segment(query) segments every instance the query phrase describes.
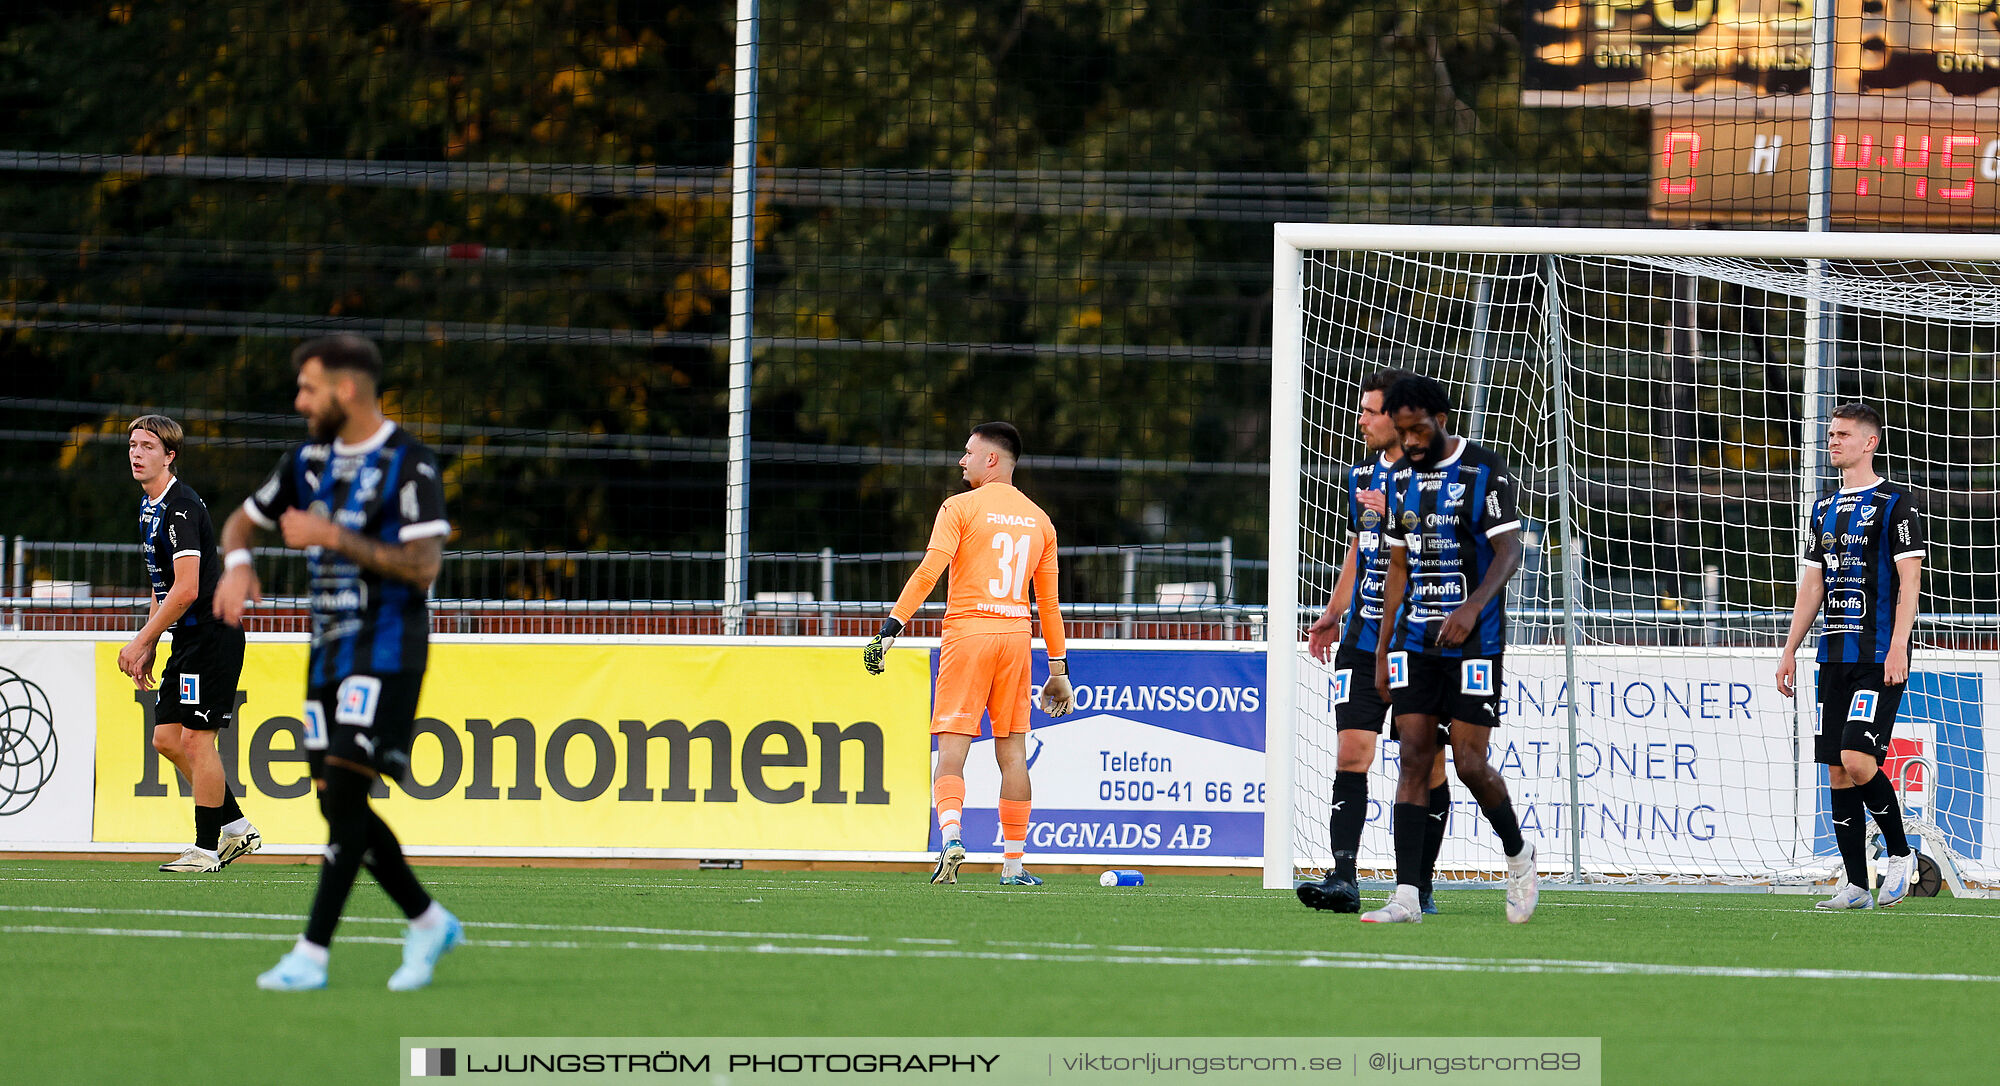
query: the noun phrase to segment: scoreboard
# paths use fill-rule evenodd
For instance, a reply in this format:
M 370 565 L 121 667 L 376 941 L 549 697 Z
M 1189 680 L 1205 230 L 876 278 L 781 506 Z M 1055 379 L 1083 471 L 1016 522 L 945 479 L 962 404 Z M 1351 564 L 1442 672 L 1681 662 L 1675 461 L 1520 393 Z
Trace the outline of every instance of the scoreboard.
M 1831 125 L 1831 205 L 1835 218 L 1855 223 L 2000 223 L 2000 110 L 1994 116 L 1961 124 L 1838 120 Z M 1808 122 L 1802 120 L 1679 118 L 1654 113 L 1650 205 L 1654 217 L 1692 221 L 1755 221 L 1804 218 L 1808 210 Z
M 1680 221 L 1796 221 L 1807 214 L 1811 64 L 1814 0 L 1527 0 L 1525 106 L 1618 106 L 1651 111 L 1652 123 L 1650 207 L 1654 217 Z M 1835 218 L 1860 224 L 2000 222 L 2000 0 L 1818 0 L 1833 5 L 1832 206 Z

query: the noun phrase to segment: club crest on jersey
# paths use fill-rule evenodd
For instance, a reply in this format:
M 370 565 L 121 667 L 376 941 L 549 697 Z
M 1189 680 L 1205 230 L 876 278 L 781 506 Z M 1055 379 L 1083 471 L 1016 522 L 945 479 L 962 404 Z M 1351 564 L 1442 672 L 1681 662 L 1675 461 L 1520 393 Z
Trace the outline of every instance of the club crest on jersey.
M 1455 482 L 1447 485 L 1445 505 L 1450 506 L 1456 506 L 1462 503 L 1466 490 L 1466 484 Z
M 1467 659 L 1462 662 L 1461 671 L 1461 693 L 1469 695 L 1489 697 L 1494 695 L 1493 669 L 1491 660 L 1481 659 Z
M 1880 507 L 1873 504 L 1862 506 L 1858 513 L 1857 524 L 1864 527 L 1872 525 L 1875 521 L 1876 515 Z
M 1332 683 L 1332 705 L 1337 706 L 1348 704 L 1351 696 L 1352 677 L 1353 673 L 1352 669 L 1343 669 L 1335 672 Z
M 1402 516 L 1402 521 L 1403 525 L 1406 530 L 1413 530 L 1420 524 L 1420 516 L 1413 510 L 1406 510 Z
M 1878 694 L 1874 691 L 1863 690 L 1855 693 L 1848 710 L 1847 720 L 1873 722 L 1878 702 Z
M 1403 689 L 1409 685 L 1409 672 L 1408 653 L 1403 650 L 1389 653 L 1387 662 L 1388 666 L 1389 684 L 1392 689 Z

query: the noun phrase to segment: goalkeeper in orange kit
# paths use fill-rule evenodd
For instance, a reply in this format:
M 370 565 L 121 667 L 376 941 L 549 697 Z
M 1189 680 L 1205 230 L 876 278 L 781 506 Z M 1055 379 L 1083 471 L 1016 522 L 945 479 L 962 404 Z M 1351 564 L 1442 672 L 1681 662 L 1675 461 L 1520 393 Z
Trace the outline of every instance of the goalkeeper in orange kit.
M 887 652 L 948 567 L 950 578 L 931 728 L 939 748 L 933 783 L 934 807 L 943 843 L 931 881 L 952 884 L 966 855 L 960 826 L 965 792 L 963 765 L 984 713 L 990 720 L 1001 780 L 998 813 L 1004 852 L 1001 885 L 1037 886 L 1043 882 L 1023 867 L 1032 796 L 1025 749 L 1030 713 L 1031 622 L 1027 598 L 1031 580 L 1048 651 L 1050 676 L 1043 689 L 1042 710 L 1056 718 L 1074 710 L 1057 589 L 1056 533 L 1047 514 L 1011 483 L 1022 445 L 1018 429 L 1003 421 L 974 426 L 959 465 L 971 490 L 948 499 L 938 513 L 923 563 L 911 574 L 888 619 L 863 652 L 864 668 L 873 675 L 884 672 Z

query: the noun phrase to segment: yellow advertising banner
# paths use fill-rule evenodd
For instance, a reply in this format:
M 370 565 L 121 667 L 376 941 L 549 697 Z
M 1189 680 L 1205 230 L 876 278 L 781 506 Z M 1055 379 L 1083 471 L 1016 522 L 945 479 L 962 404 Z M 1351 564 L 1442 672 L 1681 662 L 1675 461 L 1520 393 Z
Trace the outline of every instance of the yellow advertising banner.
M 433 643 L 412 746 L 412 773 L 402 785 L 378 785 L 377 806 L 407 845 L 499 849 L 516 848 L 691 849 L 726 856 L 734 850 L 817 851 L 924 851 L 929 820 L 929 669 L 926 649 L 896 651 L 886 676 L 867 676 L 851 648 L 773 646 Z M 301 746 L 306 645 L 251 643 L 240 684 L 237 722 L 218 741 L 228 775 L 245 788 L 241 804 L 268 843 L 311 845 L 326 839 Z M 94 838 L 101 842 L 174 842 L 193 832 L 184 782 L 150 744 L 151 694 L 139 694 L 116 670 L 117 642 L 97 644 L 98 720 Z

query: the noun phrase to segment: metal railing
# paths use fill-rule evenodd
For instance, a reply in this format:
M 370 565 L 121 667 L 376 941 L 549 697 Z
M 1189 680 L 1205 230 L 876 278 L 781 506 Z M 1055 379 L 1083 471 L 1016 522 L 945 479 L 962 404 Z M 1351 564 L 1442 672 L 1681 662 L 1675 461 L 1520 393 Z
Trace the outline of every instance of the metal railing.
M 448 551 L 433 603 L 434 629 L 439 633 L 719 634 L 723 609 L 719 551 L 633 552 Z M 1070 637 L 1264 641 L 1266 607 L 1238 599 L 1245 585 L 1261 599 L 1267 562 L 1237 557 L 1231 539 L 1216 542 L 1059 548 L 1065 571 L 1063 610 Z M 0 630 L 137 630 L 149 604 L 138 545 L 33 541 L 0 536 Z M 867 636 L 879 623 L 922 551 L 843 553 L 825 549 L 814 552 L 763 552 L 750 555 L 754 588 L 745 633 L 766 636 Z M 1711 598 L 1680 609 L 1593 605 L 1586 591 L 1575 613 L 1581 646 L 1738 647 L 1772 651 L 1783 645 L 1790 609 L 1731 607 Z M 266 598 L 256 611 L 259 630 L 297 632 L 307 630 L 304 555 L 281 547 L 256 550 Z M 2000 614 L 1936 613 L 1919 614 L 1914 635 L 1918 650 L 1979 651 L 2000 649 Z M 1509 608 L 1510 643 L 1521 647 L 1562 644 L 1563 610 L 1529 599 Z M 943 615 L 942 601 L 921 608 L 912 626 L 913 636 L 936 636 Z
M 441 632 L 720 633 L 724 551 L 448 551 L 432 597 L 434 628 Z M 1263 562 L 1239 560 L 1232 541 L 1061 547 L 1063 611 L 1073 637 L 1262 639 L 1263 607 L 1240 605 L 1236 596 L 1247 579 L 1261 597 Z M 150 600 L 139 545 L 25 540 L 0 538 L 0 568 L 8 571 L 0 605 L 0 625 L 14 629 L 136 629 Z M 923 551 L 840 553 L 827 548 L 811 552 L 761 552 L 749 554 L 751 594 L 746 633 L 776 635 L 872 633 Z M 285 548 L 257 548 L 256 557 L 265 600 L 256 610 L 260 630 L 303 630 L 306 620 L 307 575 L 304 554 Z M 913 633 L 934 635 L 942 603 L 920 610 Z

